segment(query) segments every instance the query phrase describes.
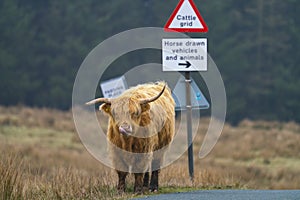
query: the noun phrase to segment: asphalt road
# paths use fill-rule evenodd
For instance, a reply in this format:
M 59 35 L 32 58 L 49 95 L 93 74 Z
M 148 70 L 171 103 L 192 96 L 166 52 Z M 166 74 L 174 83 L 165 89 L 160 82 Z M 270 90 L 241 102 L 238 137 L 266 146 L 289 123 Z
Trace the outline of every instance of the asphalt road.
M 133 200 L 141 199 L 139 200 L 202 200 L 200 199 L 207 200 L 300 200 L 300 190 L 202 190 L 200 191 L 196 191 L 190 192 L 166 194 L 149 196 L 142 198 L 138 198 Z

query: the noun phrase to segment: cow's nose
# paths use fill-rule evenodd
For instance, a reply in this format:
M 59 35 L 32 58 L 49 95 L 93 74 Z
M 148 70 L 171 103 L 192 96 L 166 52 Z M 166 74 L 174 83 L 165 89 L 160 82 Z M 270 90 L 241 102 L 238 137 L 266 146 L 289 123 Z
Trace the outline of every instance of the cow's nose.
M 122 134 L 127 135 L 132 133 L 132 126 L 131 128 L 130 124 L 126 123 L 122 123 L 119 127 L 119 132 Z

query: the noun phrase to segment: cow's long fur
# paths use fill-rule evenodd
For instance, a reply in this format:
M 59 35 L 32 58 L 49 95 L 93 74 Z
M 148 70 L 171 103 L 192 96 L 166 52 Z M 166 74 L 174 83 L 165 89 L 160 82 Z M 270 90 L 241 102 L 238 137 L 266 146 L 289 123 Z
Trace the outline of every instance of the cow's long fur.
M 136 171 L 142 171 L 135 174 L 135 192 L 141 192 L 143 186 L 148 186 L 149 175 L 147 171 L 153 170 L 150 183 L 150 190 L 158 190 L 158 176 L 159 168 L 162 162 L 166 149 L 173 139 L 175 130 L 175 104 L 170 90 L 167 86 L 161 96 L 154 101 L 140 106 L 139 101 L 143 99 L 148 99 L 159 94 L 163 89 L 166 83 L 164 82 L 159 82 L 155 84 L 153 83 L 138 85 L 127 90 L 120 96 L 111 100 L 111 103 L 105 103 L 100 106 L 101 110 L 108 114 L 109 118 L 107 137 L 110 142 L 109 149 L 112 158 L 112 162 L 116 169 L 119 176 L 118 190 L 125 190 L 125 179 L 128 171 L 132 168 L 134 173 Z M 119 132 L 119 126 L 124 122 L 129 123 L 133 128 L 131 135 L 125 135 Z M 132 153 L 147 153 L 145 154 L 132 156 Z M 144 180 L 142 180 L 145 172 Z

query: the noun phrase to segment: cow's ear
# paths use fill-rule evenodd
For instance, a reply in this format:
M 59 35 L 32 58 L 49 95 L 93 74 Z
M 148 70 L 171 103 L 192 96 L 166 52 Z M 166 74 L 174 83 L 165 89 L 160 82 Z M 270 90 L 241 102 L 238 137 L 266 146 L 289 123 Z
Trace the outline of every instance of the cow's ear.
M 111 104 L 105 103 L 103 104 L 100 106 L 99 105 L 99 110 L 101 110 L 106 113 L 109 114 L 111 113 Z
M 148 111 L 150 109 L 150 105 L 147 103 L 143 104 L 141 104 L 141 108 L 142 112 Z

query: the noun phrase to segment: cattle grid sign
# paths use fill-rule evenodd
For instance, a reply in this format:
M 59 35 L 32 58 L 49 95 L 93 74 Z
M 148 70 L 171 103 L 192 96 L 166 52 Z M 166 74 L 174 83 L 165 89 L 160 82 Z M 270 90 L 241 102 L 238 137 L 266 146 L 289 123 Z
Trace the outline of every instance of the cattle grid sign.
M 190 72 L 195 71 L 207 71 L 207 38 L 166 38 L 162 40 L 162 59 L 163 71 L 176 71 L 185 72 L 186 114 L 187 112 L 187 130 L 188 152 L 189 172 L 190 178 L 193 182 L 194 176 L 193 146 L 192 139 L 192 113 L 191 90 L 191 85 L 192 81 Z M 203 19 L 200 13 L 192 0 L 180 0 L 180 1 L 164 27 L 165 31 L 192 32 L 208 32 L 208 28 Z

